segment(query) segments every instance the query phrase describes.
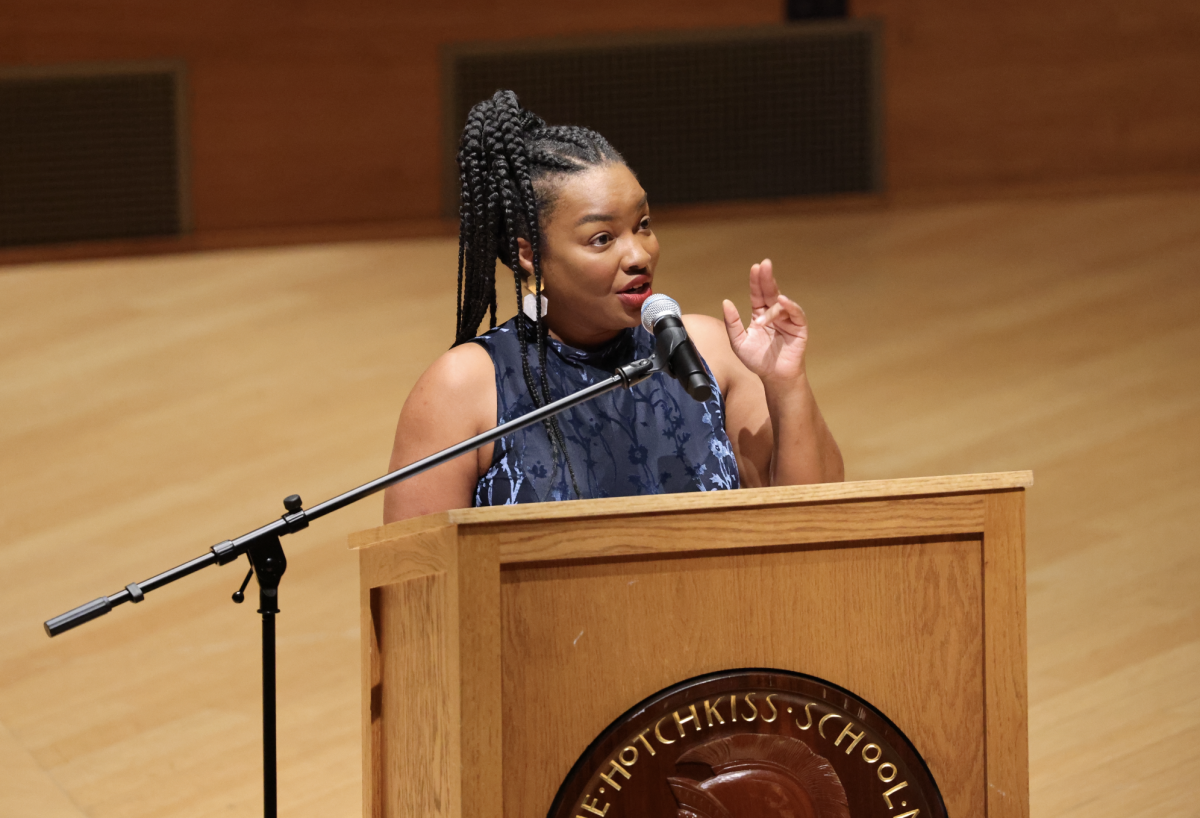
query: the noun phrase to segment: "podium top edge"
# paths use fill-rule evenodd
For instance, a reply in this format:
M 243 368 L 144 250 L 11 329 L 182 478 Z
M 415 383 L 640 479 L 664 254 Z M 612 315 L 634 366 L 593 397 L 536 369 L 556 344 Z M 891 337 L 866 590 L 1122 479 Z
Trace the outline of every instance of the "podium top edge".
M 1034 484 L 1033 471 L 1019 471 L 961 475 L 951 475 L 703 492 L 580 500 L 451 510 L 399 521 L 349 535 L 349 548 L 360 549 L 375 543 L 450 525 L 474 525 L 670 513 L 728 508 L 741 508 L 938 495 L 981 493 L 1028 488 Z

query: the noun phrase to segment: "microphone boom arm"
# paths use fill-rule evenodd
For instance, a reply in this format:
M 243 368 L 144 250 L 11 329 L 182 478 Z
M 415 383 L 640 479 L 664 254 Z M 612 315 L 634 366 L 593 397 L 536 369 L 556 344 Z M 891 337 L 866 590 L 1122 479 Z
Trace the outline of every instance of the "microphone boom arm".
M 132 583 L 113 595 L 101 597 L 44 622 L 46 634 L 52 637 L 106 614 L 119 604 L 141 602 L 147 593 L 212 565 L 224 565 L 281 537 L 302 530 L 315 520 L 514 432 L 620 387 L 628 388 L 665 368 L 658 355 L 635 361 L 618 368 L 612 377 L 548 404 L 520 417 L 306 509 L 301 508 L 300 497 L 293 495 L 284 500 L 287 514 L 239 537 L 216 544 L 206 553 L 183 564 L 138 583 Z

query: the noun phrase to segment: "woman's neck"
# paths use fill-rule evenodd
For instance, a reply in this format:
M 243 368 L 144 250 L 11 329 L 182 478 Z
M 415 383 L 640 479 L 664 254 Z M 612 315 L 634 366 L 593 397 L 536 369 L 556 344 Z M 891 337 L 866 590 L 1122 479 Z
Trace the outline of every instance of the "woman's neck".
M 565 333 L 557 329 L 552 322 L 549 327 L 549 335 L 556 340 L 572 348 L 589 351 L 602 347 L 610 342 L 627 329 L 625 328 L 598 330 L 590 332 L 586 331 L 580 332 L 578 328 L 573 326 L 569 332 Z

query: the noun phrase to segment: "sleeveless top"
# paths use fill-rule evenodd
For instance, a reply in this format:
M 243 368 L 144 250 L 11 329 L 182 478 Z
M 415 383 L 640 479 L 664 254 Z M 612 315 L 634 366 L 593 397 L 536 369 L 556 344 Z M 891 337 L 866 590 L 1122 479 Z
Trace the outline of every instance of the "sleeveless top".
M 714 396 L 704 403 L 697 402 L 667 373 L 657 373 L 628 390 L 620 387 L 557 415 L 578 486 L 584 498 L 594 498 L 739 488 L 738 468 L 725 429 L 725 404 L 711 372 L 706 365 Z M 576 499 L 565 460 L 554 452 L 545 424 L 537 423 L 496 441 L 490 468 L 477 483 L 473 505 L 483 506 Z M 655 338 L 640 326 L 624 330 L 600 348 L 580 351 L 548 337 L 546 355 L 551 400 L 558 399 L 610 377 L 618 366 L 652 355 Z M 535 409 L 523 375 L 520 345 L 513 319 L 473 340 L 487 350 L 495 366 L 498 425 Z M 530 342 L 529 363 L 536 384 L 541 381 L 535 343 Z

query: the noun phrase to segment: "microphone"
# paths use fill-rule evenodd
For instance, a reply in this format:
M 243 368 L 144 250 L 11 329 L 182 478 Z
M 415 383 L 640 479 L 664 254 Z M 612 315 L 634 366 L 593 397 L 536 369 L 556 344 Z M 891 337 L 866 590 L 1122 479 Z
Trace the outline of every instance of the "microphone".
M 641 318 L 643 327 L 654 335 L 656 340 L 656 356 L 661 366 L 683 385 L 686 392 L 697 401 L 703 402 L 712 397 L 712 388 L 702 360 L 689 338 L 681 318 L 681 309 L 673 299 L 663 294 L 655 294 L 648 297 L 642 306 Z

